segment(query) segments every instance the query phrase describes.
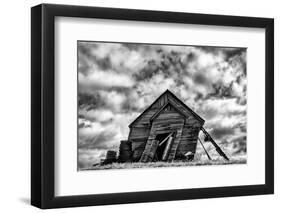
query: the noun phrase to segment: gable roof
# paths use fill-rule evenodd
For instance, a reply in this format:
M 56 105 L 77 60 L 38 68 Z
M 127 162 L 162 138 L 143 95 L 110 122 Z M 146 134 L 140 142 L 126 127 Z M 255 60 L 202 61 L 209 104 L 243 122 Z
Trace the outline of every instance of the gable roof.
M 167 94 L 171 95 L 172 98 L 181 105 L 188 111 L 203 125 L 205 121 L 203 118 L 202 118 L 197 114 L 190 108 L 177 97 L 169 90 L 168 89 L 163 93 L 148 107 L 128 126 L 131 127 L 132 127 L 134 123 L 140 119 L 147 111 L 151 109 L 151 108 L 163 95 Z M 171 104 L 174 108 L 180 111 L 181 111 L 177 106 L 176 108 L 175 104 L 172 104 L 171 101 L 168 100 L 168 102 L 158 110 L 157 111 L 151 118 L 156 117 L 154 116 L 164 109 L 167 104 Z
M 177 112 L 185 117 L 187 117 L 186 114 L 181 111 L 176 105 L 172 103 L 168 100 L 166 104 L 165 104 L 160 108 L 159 109 L 150 119 L 150 123 L 151 122 L 160 115 L 163 110 L 169 105 L 173 107 Z

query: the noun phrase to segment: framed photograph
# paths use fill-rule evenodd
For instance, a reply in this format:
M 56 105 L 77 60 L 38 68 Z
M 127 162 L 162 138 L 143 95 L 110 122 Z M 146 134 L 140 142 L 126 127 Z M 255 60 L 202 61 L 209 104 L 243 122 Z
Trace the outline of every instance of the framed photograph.
M 139 10 L 42 4 L 31 8 L 31 97 L 32 114 L 31 165 L 31 204 L 40 208 L 52 208 L 129 203 L 268 194 L 274 193 L 274 20 L 269 18 L 246 17 Z

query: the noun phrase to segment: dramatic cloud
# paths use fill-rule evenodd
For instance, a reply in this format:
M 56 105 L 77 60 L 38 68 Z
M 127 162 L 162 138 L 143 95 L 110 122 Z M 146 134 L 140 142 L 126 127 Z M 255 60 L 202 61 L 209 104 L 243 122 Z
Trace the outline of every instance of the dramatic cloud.
M 129 130 L 128 125 L 165 90 L 169 89 L 187 105 L 206 120 L 205 127 L 211 134 L 217 142 L 222 144 L 226 150 L 235 154 L 246 152 L 246 110 L 247 104 L 246 52 L 245 48 L 200 47 L 190 46 L 155 45 L 120 43 L 86 42 L 78 42 L 78 106 L 79 120 L 78 124 L 79 138 L 79 168 L 87 167 L 104 156 L 107 149 L 118 150 L 119 141 L 127 138 Z M 202 151 L 198 145 L 199 152 Z
M 111 71 L 104 72 L 100 71 L 95 71 L 97 72 L 91 72 L 91 74 L 84 76 L 83 74 L 79 74 L 79 82 L 81 86 L 80 86 L 78 91 L 91 93 L 92 90 L 101 89 L 105 89 L 118 87 L 122 88 L 123 87 L 125 88 L 130 87 L 134 85 L 134 83 L 131 78 L 124 74 L 121 74 L 115 73 Z

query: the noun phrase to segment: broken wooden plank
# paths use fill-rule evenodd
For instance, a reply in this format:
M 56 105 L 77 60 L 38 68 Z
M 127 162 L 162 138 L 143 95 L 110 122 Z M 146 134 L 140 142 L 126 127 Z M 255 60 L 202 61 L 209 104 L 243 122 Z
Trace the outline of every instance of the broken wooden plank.
M 165 161 L 167 160 L 169 152 L 171 148 L 174 137 L 171 135 L 174 133 L 171 133 L 168 139 L 168 141 L 162 157 L 162 160 Z
M 143 163 L 150 162 L 154 159 L 154 157 L 155 153 L 157 149 L 159 142 L 158 140 L 152 140 L 150 144 L 148 142 L 145 149 L 141 157 L 140 162 L 145 162 Z
M 182 123 L 181 128 L 182 129 L 178 129 L 175 133 L 174 135 L 174 139 L 170 150 L 169 149 L 168 161 L 173 161 L 175 158 L 177 149 L 181 139 L 182 131 L 182 130 L 184 123 Z

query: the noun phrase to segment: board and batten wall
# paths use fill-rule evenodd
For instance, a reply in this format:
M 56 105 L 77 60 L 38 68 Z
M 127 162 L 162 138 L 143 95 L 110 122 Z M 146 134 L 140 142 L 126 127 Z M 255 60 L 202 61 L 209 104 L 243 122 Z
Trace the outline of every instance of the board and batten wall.
M 177 133 L 175 139 L 171 148 L 171 152 L 168 159 L 171 160 L 189 152 L 195 153 L 196 151 L 197 140 L 200 129 L 204 122 L 198 120 L 194 114 L 187 110 L 185 106 L 174 98 L 174 97 L 170 92 L 166 92 L 161 96 L 136 119 L 130 126 L 130 131 L 128 140 L 132 142 L 133 158 L 134 162 L 139 160 L 144 150 L 146 145 L 149 140 L 154 140 L 157 134 L 163 133 L 163 131 L 166 132 L 176 131 Z M 152 120 L 150 119 L 162 108 L 163 108 L 157 117 Z M 177 110 L 176 108 L 172 106 L 176 106 Z

